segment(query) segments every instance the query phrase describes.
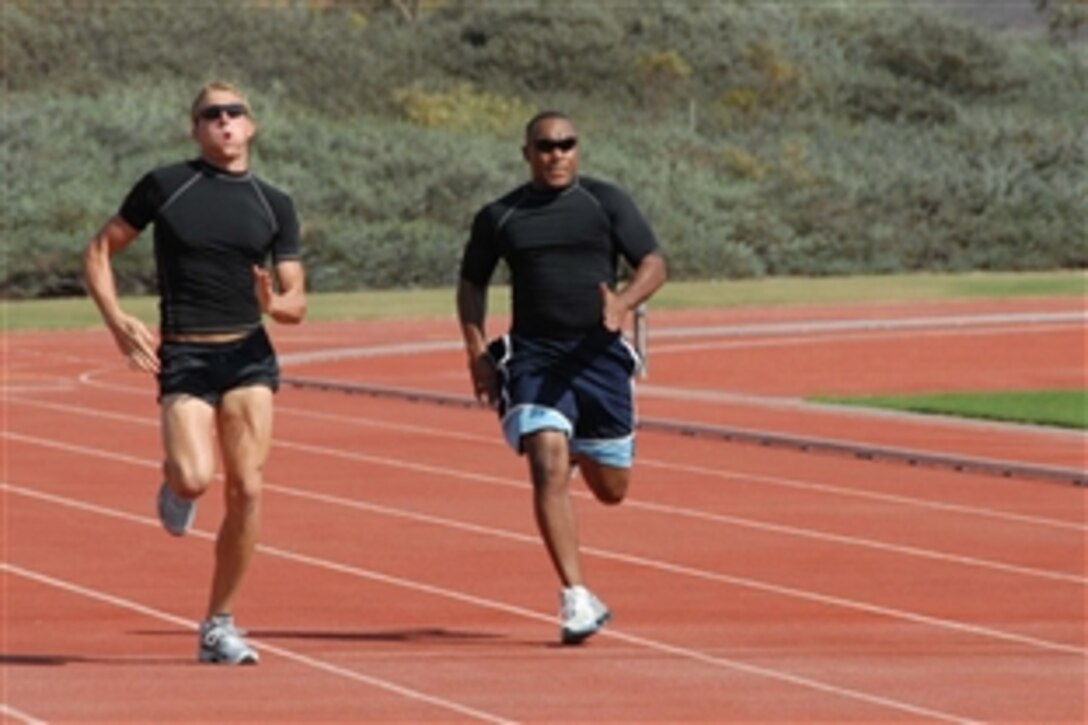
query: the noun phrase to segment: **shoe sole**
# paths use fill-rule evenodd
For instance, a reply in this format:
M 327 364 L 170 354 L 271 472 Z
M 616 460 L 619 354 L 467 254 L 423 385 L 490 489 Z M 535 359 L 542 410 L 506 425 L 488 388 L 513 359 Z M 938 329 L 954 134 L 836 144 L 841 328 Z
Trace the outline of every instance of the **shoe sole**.
M 590 637 L 599 632 L 610 619 L 612 615 L 610 611 L 607 611 L 599 617 L 592 629 L 583 631 L 575 631 L 564 628 L 561 632 L 561 641 L 563 645 L 576 645 L 580 644 Z
M 209 653 L 201 652 L 198 656 L 198 662 L 205 664 L 240 665 L 246 666 L 259 664 L 259 658 L 254 654 L 245 655 L 241 659 L 234 661 Z

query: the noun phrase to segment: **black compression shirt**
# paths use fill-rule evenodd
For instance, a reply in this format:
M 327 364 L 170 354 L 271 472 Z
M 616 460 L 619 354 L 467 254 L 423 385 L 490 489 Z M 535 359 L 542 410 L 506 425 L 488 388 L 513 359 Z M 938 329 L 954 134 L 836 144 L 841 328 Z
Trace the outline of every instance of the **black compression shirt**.
M 558 192 L 540 191 L 528 183 L 483 208 L 476 215 L 461 263 L 461 277 L 479 287 L 486 287 L 500 258 L 505 260 L 511 272 L 513 333 L 531 337 L 576 337 L 601 326 L 602 302 L 598 286 L 601 281 L 615 287 L 618 259 L 622 255 L 633 268 L 647 255 L 659 248 L 651 228 L 628 195 L 611 184 L 588 177 L 579 177 L 571 186 Z
M 255 292 L 252 265 L 263 265 L 271 254 L 274 263 L 299 258 L 299 224 L 290 196 L 249 173 L 232 174 L 198 160 L 157 168 L 143 177 L 128 194 L 118 214 L 128 223 L 140 231 L 153 221 L 155 253 L 160 297 L 160 323 L 163 334 L 228 332 L 251 329 L 261 324 L 261 314 Z

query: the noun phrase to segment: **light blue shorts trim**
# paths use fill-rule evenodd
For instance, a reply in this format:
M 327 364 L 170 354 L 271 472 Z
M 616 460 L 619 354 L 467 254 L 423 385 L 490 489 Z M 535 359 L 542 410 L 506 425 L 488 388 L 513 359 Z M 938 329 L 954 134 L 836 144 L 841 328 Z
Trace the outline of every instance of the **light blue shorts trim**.
M 516 452 L 521 452 L 520 440 L 523 436 L 543 430 L 556 430 L 562 432 L 569 438 L 574 430 L 570 420 L 553 408 L 536 405 L 519 405 L 510 410 L 502 420 L 502 429 L 507 442 Z
M 634 453 L 634 436 L 630 435 L 623 438 L 608 440 L 596 440 L 574 439 L 570 444 L 572 453 L 590 458 L 602 465 L 618 468 L 632 468 Z
M 570 421 L 555 409 L 544 406 L 532 405 L 519 405 L 512 410 L 503 418 L 502 427 L 504 436 L 508 444 L 514 451 L 521 453 L 521 437 L 543 430 L 555 430 L 561 432 L 569 438 L 571 453 L 589 458 L 603 465 L 619 468 L 631 468 L 634 456 L 634 435 L 629 435 L 615 439 L 571 439 L 573 427 Z

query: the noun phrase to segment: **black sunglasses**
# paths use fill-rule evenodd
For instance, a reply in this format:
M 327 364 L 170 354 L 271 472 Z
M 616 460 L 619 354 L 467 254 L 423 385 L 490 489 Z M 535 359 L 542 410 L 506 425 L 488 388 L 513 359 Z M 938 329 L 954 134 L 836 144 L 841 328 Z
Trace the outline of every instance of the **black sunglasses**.
M 574 149 L 577 145 L 578 139 L 574 137 L 570 137 L 558 140 L 544 139 L 537 139 L 532 142 L 532 146 L 537 152 L 544 153 L 549 153 L 558 150 L 568 152 Z
M 217 120 L 224 113 L 230 118 L 237 118 L 248 114 L 248 110 L 244 104 L 238 103 L 230 103 L 226 104 L 214 104 L 206 106 L 197 112 L 197 117 L 203 120 Z

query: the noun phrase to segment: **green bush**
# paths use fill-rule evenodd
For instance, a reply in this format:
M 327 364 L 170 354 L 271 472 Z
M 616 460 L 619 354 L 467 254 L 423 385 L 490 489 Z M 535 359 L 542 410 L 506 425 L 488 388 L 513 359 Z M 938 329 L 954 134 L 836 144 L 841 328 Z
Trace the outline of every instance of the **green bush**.
M 6 91 L 0 138 L 7 175 L 1 231 L 5 253 L 0 295 L 19 297 L 78 293 L 80 250 L 141 174 L 153 167 L 194 155 L 186 109 L 197 88 L 211 77 L 226 76 L 249 89 L 261 130 L 253 163 L 257 173 L 291 193 L 300 212 L 311 287 L 320 291 L 450 284 L 475 209 L 528 178 L 519 150 L 523 123 L 537 109 L 553 106 L 573 113 L 582 138 L 583 172 L 616 182 L 630 191 L 652 221 L 678 278 L 1085 267 L 1088 258 L 1081 230 L 1087 188 L 1083 120 L 1088 114 L 1084 46 L 994 35 L 932 12 L 883 1 L 850 4 L 733 2 L 551 2 L 547 0 L 445 0 L 412 18 L 385 2 L 28 0 L 6 0 L 3 75 Z M 117 259 L 119 283 L 124 291 L 153 291 L 150 238 Z

